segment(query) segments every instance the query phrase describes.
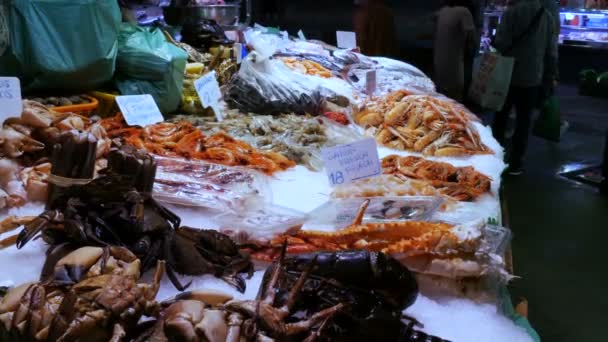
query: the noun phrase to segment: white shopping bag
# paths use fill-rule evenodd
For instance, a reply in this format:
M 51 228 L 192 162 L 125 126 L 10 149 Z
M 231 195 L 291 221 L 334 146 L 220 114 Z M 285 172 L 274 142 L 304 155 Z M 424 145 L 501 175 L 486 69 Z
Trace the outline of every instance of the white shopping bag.
M 479 65 L 476 69 L 468 95 L 469 99 L 483 108 L 496 111 L 501 110 L 504 105 L 509 90 L 514 63 L 514 58 L 510 57 L 506 57 L 494 52 L 486 52 L 481 58 Z

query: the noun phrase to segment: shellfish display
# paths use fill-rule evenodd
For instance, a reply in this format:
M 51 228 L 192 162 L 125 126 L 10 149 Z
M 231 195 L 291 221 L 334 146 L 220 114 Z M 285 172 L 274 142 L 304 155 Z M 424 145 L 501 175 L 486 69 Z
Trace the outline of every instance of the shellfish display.
M 127 127 L 121 114 L 114 117 L 102 120 L 101 124 L 112 138 L 120 138 L 124 143 L 160 156 L 181 156 L 186 158 L 199 159 L 229 166 L 244 166 L 270 175 L 278 171 L 282 171 L 295 166 L 295 162 L 276 152 L 263 152 L 242 141 L 235 139 L 223 132 L 206 137 L 201 131 L 188 122 L 184 121 L 173 123 L 164 122 L 144 127 Z
M 479 120 L 469 113 L 462 105 L 428 95 L 411 95 L 404 91 L 397 91 L 379 99 L 370 101 L 358 112 L 354 114 L 355 122 L 366 128 L 369 134 L 373 135 L 380 144 L 394 149 L 411 151 L 433 156 L 458 156 L 478 154 L 490 154 L 494 153 L 482 142 L 479 135 L 472 123 Z

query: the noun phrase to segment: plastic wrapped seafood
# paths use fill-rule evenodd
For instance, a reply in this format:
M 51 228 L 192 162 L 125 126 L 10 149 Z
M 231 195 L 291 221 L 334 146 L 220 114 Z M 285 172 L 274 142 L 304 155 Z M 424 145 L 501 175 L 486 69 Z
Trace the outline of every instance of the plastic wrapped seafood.
M 357 213 L 356 217 L 348 226 L 341 228 L 337 227 L 333 230 L 316 230 L 308 225 L 302 230 L 294 234 L 281 236 L 272 240 L 267 247 L 254 252 L 252 257 L 266 261 L 275 259 L 286 242 L 286 251 L 291 254 L 310 253 L 324 251 L 364 250 L 387 253 L 395 257 L 411 269 L 421 273 L 435 275 L 453 279 L 480 278 L 488 275 L 507 282 L 511 277 L 506 270 L 503 255 L 511 235 L 507 229 L 486 225 L 483 220 L 457 225 L 438 222 L 410 221 L 382 221 L 378 223 L 363 221 L 367 207 L 370 201 L 366 200 Z
M 240 211 L 255 207 L 272 200 L 266 179 L 263 174 L 244 168 L 230 167 L 197 160 L 186 160 L 181 158 L 161 157 L 155 157 L 158 166 L 153 191 L 154 197 L 163 202 L 188 206 L 197 206 L 226 211 Z
M 270 204 L 251 210 L 234 213 L 221 213 L 213 219 L 219 223 L 221 232 L 231 237 L 236 243 L 245 244 L 265 244 L 275 238 L 284 234 L 293 234 L 300 230 L 304 222 L 308 219 L 308 215 L 292 209 Z
M 289 67 L 301 73 L 307 75 L 314 75 L 325 78 L 333 77 L 331 71 L 327 69 L 318 63 L 310 60 L 304 59 L 298 59 L 290 57 L 284 57 L 280 59 Z
M 240 70 L 228 85 L 225 92 L 225 100 L 231 108 L 236 108 L 244 112 L 250 112 L 264 114 L 294 113 L 299 114 L 318 114 L 324 97 L 339 95 L 353 100 L 353 89 L 346 81 L 336 78 L 326 78 L 301 74 L 285 65 L 281 60 L 273 59 L 261 59 L 257 53 L 253 52 L 242 62 Z
M 420 196 L 412 196 L 408 197 L 376 197 L 341 199 L 333 199 L 325 203 L 314 210 L 310 214 L 310 220 L 306 222 L 305 228 L 309 226 L 321 231 L 324 226 L 332 230 L 345 228 L 353 222 L 360 208 L 362 200 L 369 199 L 370 203 L 364 214 L 362 221 L 364 223 L 375 223 L 401 221 L 424 221 L 428 220 L 444 201 L 441 197 Z
M 375 177 L 361 180 L 348 184 L 336 186 L 330 196 L 337 198 L 377 197 L 390 196 L 441 196 L 440 192 L 432 186 L 425 182 L 418 180 L 402 177 L 398 177 L 388 174 L 386 174 Z

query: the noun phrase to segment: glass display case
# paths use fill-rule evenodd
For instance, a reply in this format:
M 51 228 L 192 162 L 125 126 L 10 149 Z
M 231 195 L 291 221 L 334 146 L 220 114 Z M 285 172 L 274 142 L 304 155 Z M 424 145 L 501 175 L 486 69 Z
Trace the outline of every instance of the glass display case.
M 594 48 L 608 49 L 608 9 L 580 9 L 562 8 L 560 12 L 560 21 L 561 25 L 560 40 L 560 44 Z

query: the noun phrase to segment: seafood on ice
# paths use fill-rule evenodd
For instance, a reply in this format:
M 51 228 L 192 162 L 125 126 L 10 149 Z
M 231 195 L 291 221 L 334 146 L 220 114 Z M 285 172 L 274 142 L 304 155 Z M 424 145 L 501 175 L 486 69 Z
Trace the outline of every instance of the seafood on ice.
M 383 175 L 373 178 L 360 180 L 353 183 L 336 187 L 331 196 L 338 198 L 407 196 L 423 195 L 421 196 L 443 196 L 452 201 L 475 201 L 482 195 L 491 193 L 491 178 L 477 171 L 472 167 L 456 167 L 448 163 L 429 160 L 421 157 L 390 155 L 381 160 Z M 449 202 L 445 205 L 453 204 Z
M 156 155 L 173 157 L 178 156 L 187 158 L 203 160 L 229 166 L 242 166 L 263 172 L 269 175 L 293 167 L 295 163 L 279 153 L 260 151 L 245 142 L 235 139 L 223 132 L 208 136 L 188 122 L 184 121 L 173 123 L 165 122 L 142 127 L 127 127 L 121 114 L 114 117 L 102 120 L 102 124 L 111 138 L 120 138 L 125 144 L 130 145 Z
M 489 177 L 477 171 L 472 166 L 464 167 L 456 167 L 448 163 L 428 160 L 421 157 L 411 156 L 403 157 L 395 155 L 391 155 L 382 159 L 382 163 L 383 173 L 395 176 L 399 178 L 415 179 L 427 183 L 438 190 L 442 194 L 459 201 L 473 201 L 482 195 L 490 192 L 492 179 Z
M 228 113 L 221 122 L 201 122 L 198 127 L 205 132 L 211 134 L 224 131 L 233 136 L 237 136 L 263 151 L 279 153 L 296 162 L 316 171 L 322 168 L 319 151 L 323 146 L 344 143 L 347 138 L 341 135 L 342 129 L 334 124 L 306 115 L 285 114 L 276 116 L 264 115 L 248 115 L 237 113 Z
M 176 274 L 195 275 L 212 274 L 235 286 L 241 292 L 246 289 L 242 273 L 252 274 L 253 270 L 249 256 L 240 250 L 233 240 L 227 236 L 214 230 L 205 230 L 181 226 L 181 219 L 150 196 L 157 167 L 152 157 L 128 145 L 110 152 L 108 159 L 108 168 L 103 175 L 85 184 L 73 184 L 67 187 L 55 186 L 49 195 L 46 210 L 36 217 L 8 218 L 0 223 L 0 235 L 23 227 L 20 232 L 0 241 L 0 249 L 15 244 L 19 249 L 33 239 L 42 238 L 52 248 L 66 244 L 72 246 L 123 246 L 140 258 L 143 272 L 149 270 L 160 260 L 167 260 L 167 274 L 176 288 L 182 290 L 189 285 L 182 285 Z M 70 164 L 58 157 L 65 154 L 56 154 L 52 164 L 59 171 L 84 169 L 86 174 L 92 174 L 92 163 L 95 157 L 85 158 L 69 158 Z M 89 157 L 94 155 L 95 143 L 88 153 Z M 61 145 L 65 151 L 71 144 Z M 68 178 L 62 171 L 59 176 Z
M 396 91 L 364 105 L 361 111 L 354 114 L 355 123 L 367 128 L 367 133 L 373 135 L 379 143 L 385 146 L 399 150 L 407 150 L 433 156 L 459 156 L 477 154 L 489 154 L 494 153 L 482 143 L 478 132 L 471 123 L 478 120 L 461 105 L 451 101 L 427 95 L 410 95 L 405 91 Z
M 60 140 L 61 136 L 73 131 L 85 132 L 92 135 L 97 140 L 97 158 L 101 159 L 109 151 L 111 142 L 102 126 L 88 118 L 71 113 L 58 113 L 37 102 L 24 99 L 21 117 L 14 117 L 6 119 L 0 132 L 0 196 L 0 208 L 20 206 L 29 201 L 45 201 L 48 190 L 48 176 L 51 166 L 45 159 L 51 156 L 55 144 Z
M 496 234 L 486 231 L 486 225 L 480 221 L 457 226 L 445 223 L 434 222 L 404 221 L 373 223 L 361 223 L 370 200 L 365 200 L 351 225 L 336 231 L 301 230 L 294 234 L 281 236 L 274 239 L 267 245 L 252 251 L 252 258 L 262 261 L 271 261 L 277 258 L 283 244 L 287 244 L 287 254 L 312 253 L 322 251 L 365 250 L 386 253 L 396 257 L 411 269 L 422 273 L 433 274 L 453 278 L 480 277 L 488 273 L 497 274 L 503 279 L 509 279 L 501 253 L 493 247 L 503 244 L 503 240 L 509 237 L 503 230 Z
M 164 262 L 158 261 L 152 283 L 137 282 L 140 276 L 140 260 L 127 250 L 120 247 L 83 247 L 47 263 L 45 267 L 49 271 L 46 278 L 40 282 L 26 283 L 11 289 L 0 299 L 0 341 L 13 341 L 120 341 L 135 328 L 142 317 L 153 315 L 157 310 L 158 305 L 155 300 L 164 271 Z
M 445 342 L 440 338 L 428 335 L 414 328 L 419 323 L 403 315 L 402 311 L 413 303 L 418 294 L 417 282 L 413 275 L 397 261 L 381 253 L 372 253 L 361 251 L 316 254 L 285 258 L 285 253 L 266 271 L 256 300 L 235 300 L 230 296 L 212 291 L 199 290 L 181 294 L 160 304 L 163 308 L 155 321 L 150 324 L 142 324 L 143 332 L 135 341 L 254 341 L 334 341 L 365 340 L 373 337 L 388 341 L 423 341 Z

